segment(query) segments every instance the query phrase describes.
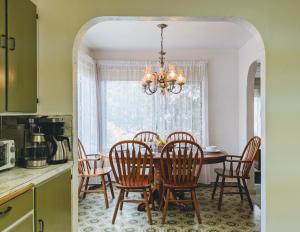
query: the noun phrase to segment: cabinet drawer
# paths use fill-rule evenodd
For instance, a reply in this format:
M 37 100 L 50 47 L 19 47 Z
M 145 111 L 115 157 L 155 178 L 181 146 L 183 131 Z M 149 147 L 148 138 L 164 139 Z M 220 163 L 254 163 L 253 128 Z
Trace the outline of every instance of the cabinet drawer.
M 7 227 L 19 219 L 33 209 L 33 190 L 28 190 L 28 191 L 16 197 L 1 205 L 0 206 L 0 231 Z

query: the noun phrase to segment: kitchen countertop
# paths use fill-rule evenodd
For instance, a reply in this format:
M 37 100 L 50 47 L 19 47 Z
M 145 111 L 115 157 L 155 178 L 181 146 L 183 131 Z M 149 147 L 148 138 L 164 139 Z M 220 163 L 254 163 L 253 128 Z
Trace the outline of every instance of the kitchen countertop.
M 30 184 L 36 185 L 58 174 L 59 173 L 71 168 L 74 163 L 70 161 L 63 164 L 52 165 L 48 165 L 47 167 L 40 169 L 28 169 L 19 167 L 15 167 L 11 169 L 0 172 L 0 198 L 1 198 L 22 188 Z

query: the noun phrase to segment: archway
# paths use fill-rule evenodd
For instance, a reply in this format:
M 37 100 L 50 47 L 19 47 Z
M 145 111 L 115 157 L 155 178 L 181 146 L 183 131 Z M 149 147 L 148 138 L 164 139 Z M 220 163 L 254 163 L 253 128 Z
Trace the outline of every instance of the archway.
M 106 21 L 120 21 L 124 20 L 143 21 L 194 21 L 221 22 L 226 21 L 235 23 L 240 25 L 244 27 L 253 34 L 255 38 L 262 48 L 264 44 L 261 37 L 259 33 L 254 26 L 250 23 L 241 19 L 237 18 L 231 18 L 213 17 L 209 18 L 195 17 L 197 18 L 191 17 L 99 17 L 89 21 L 84 25 L 82 27 L 76 36 L 73 48 L 73 116 L 74 114 L 73 123 L 74 127 L 73 139 L 74 143 L 73 147 L 74 153 L 74 159 L 77 160 L 77 116 L 76 118 L 77 112 L 77 66 L 78 52 L 81 41 L 83 37 L 87 30 L 96 24 Z M 262 163 L 262 186 L 265 186 L 265 177 L 264 173 L 265 167 L 265 154 L 264 150 L 265 138 L 265 123 L 264 119 L 265 111 L 264 105 L 265 97 L 265 61 L 263 56 L 261 68 L 262 98 Z M 263 229 L 265 222 L 265 191 L 262 187 L 262 204 L 261 223 Z M 74 190 L 76 193 L 77 182 L 77 178 L 74 178 L 73 185 L 74 183 Z M 78 197 L 74 196 L 74 205 L 78 204 L 77 203 L 77 198 Z M 76 174 L 77 168 L 76 163 L 75 161 L 74 169 Z M 248 137 L 247 135 L 248 131 L 246 131 L 243 137 Z

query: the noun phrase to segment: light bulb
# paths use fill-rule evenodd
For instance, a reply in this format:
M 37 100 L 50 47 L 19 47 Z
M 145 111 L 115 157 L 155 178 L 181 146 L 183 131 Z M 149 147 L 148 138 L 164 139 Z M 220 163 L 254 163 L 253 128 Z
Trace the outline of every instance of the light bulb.
M 168 81 L 172 82 L 173 80 L 173 82 L 177 80 L 177 76 L 176 69 L 174 65 L 169 65 L 169 66 Z
M 141 84 L 144 88 L 145 86 L 146 88 L 147 84 L 145 77 L 144 76 L 141 80 Z
M 144 78 L 147 83 L 151 83 L 152 81 L 152 74 L 150 73 L 146 73 L 144 77 Z
M 183 74 L 183 70 L 179 70 L 178 73 L 179 73 L 177 79 L 177 84 L 181 85 L 185 84 L 186 80 L 186 79 Z

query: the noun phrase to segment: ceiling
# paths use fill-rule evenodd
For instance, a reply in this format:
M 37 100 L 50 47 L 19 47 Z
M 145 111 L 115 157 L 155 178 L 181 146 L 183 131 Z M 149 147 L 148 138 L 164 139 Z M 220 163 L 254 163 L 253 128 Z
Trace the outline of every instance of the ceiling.
M 251 33 L 241 26 L 237 24 L 229 22 L 210 22 L 188 21 L 170 21 L 166 22 L 156 21 L 106 21 L 98 24 L 89 29 L 84 37 L 83 43 L 91 49 L 109 50 L 152 49 L 159 49 L 160 45 L 160 30 L 156 25 L 160 23 L 165 23 L 169 25 L 164 32 L 164 36 L 165 40 L 164 45 L 166 49 L 194 49 L 198 48 L 205 49 L 232 49 L 241 47 L 252 37 Z

